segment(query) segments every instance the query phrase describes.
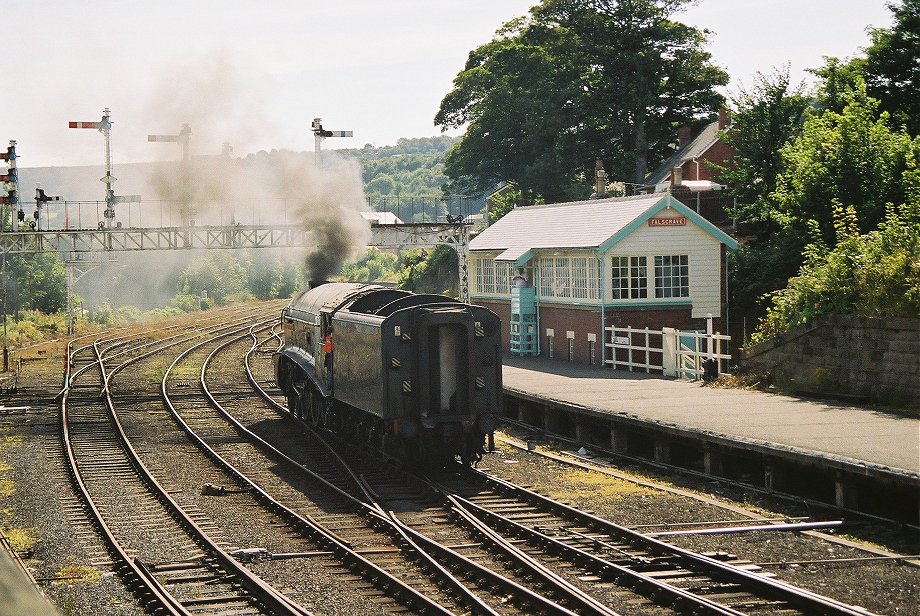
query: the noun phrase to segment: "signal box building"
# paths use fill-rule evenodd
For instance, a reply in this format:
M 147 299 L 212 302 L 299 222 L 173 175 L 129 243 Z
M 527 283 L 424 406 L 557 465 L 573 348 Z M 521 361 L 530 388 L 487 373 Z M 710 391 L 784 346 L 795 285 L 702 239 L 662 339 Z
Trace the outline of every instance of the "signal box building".
M 726 250 L 738 247 L 736 241 L 666 192 L 647 195 L 515 208 L 470 242 L 470 301 L 490 308 L 503 319 L 503 347 L 514 353 L 541 355 L 587 363 L 602 363 L 606 326 L 659 329 L 705 330 L 707 315 L 713 316 L 713 328 L 724 331 L 726 307 Z

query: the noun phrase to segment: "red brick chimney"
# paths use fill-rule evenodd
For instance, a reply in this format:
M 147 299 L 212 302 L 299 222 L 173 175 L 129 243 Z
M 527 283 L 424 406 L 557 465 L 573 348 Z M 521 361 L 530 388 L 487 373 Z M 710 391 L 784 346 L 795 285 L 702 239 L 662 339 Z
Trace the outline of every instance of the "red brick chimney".
M 730 120 L 730 114 L 729 110 L 724 107 L 720 107 L 718 114 L 718 128 L 723 129 L 729 124 Z
M 683 126 L 678 129 L 678 147 L 684 147 L 690 141 L 691 135 L 691 131 L 690 127 Z

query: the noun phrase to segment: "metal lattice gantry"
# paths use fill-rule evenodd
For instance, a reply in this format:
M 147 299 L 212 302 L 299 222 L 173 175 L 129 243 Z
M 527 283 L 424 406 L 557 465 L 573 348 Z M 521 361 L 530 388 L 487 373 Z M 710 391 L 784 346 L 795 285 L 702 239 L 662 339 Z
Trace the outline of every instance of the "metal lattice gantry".
M 223 226 L 112 228 L 81 230 L 20 231 L 0 234 L 0 255 L 48 252 L 64 253 L 66 262 L 73 262 L 81 255 L 115 252 L 155 250 L 239 249 L 309 247 L 314 244 L 309 230 L 299 225 L 233 225 Z M 468 301 L 468 261 L 469 225 L 440 223 L 436 224 L 411 223 L 387 225 L 372 224 L 370 246 L 393 248 L 451 246 L 458 254 L 461 301 Z
M 376 225 L 371 226 L 373 236 L 372 245 L 383 247 L 395 247 L 399 248 L 447 245 L 456 251 L 458 258 L 459 291 L 460 301 L 469 302 L 469 255 L 470 225 L 457 223 L 451 224 L 410 224 Z

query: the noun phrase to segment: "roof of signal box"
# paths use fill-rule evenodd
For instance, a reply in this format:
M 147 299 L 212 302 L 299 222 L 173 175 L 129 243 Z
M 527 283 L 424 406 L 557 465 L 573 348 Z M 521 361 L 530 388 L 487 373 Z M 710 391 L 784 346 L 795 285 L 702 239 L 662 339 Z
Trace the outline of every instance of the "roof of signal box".
M 532 249 L 573 248 L 599 248 L 611 241 L 616 242 L 660 211 L 672 208 L 733 249 L 737 247 L 737 242 L 714 225 L 666 193 L 653 194 L 545 205 L 517 207 L 470 241 L 470 250 L 504 250 L 499 260 L 514 260 Z

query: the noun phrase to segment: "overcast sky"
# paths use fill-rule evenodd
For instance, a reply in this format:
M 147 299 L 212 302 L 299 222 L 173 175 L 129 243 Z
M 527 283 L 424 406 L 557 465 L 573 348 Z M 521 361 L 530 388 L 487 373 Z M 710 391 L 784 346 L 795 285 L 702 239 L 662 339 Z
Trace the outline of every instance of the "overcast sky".
M 184 121 L 192 125 L 194 153 L 218 153 L 223 142 L 230 142 L 236 155 L 272 149 L 312 150 L 311 118 L 321 116 L 327 130 L 354 130 L 354 139 L 326 139 L 324 148 L 393 145 L 398 138 L 438 135 L 432 119 L 471 49 L 488 41 L 505 21 L 525 13 L 535 0 L 267 0 L 260 2 L 233 0 L 160 1 L 120 0 L 14 0 L 3 5 L 4 80 L 0 102 L 0 147 L 16 138 L 21 167 L 96 164 L 103 161 L 103 140 L 97 131 L 68 129 L 67 121 L 97 121 L 104 107 L 112 108 L 114 163 L 179 158 L 176 144 L 146 142 L 147 133 L 176 134 Z M 823 55 L 851 56 L 868 43 L 867 26 L 890 27 L 891 19 L 884 0 L 703 0 L 677 18 L 712 32 L 709 50 L 732 77 L 730 92 L 753 82 L 753 75 L 788 63 L 795 78 L 807 78 L 804 69 L 821 65 Z

